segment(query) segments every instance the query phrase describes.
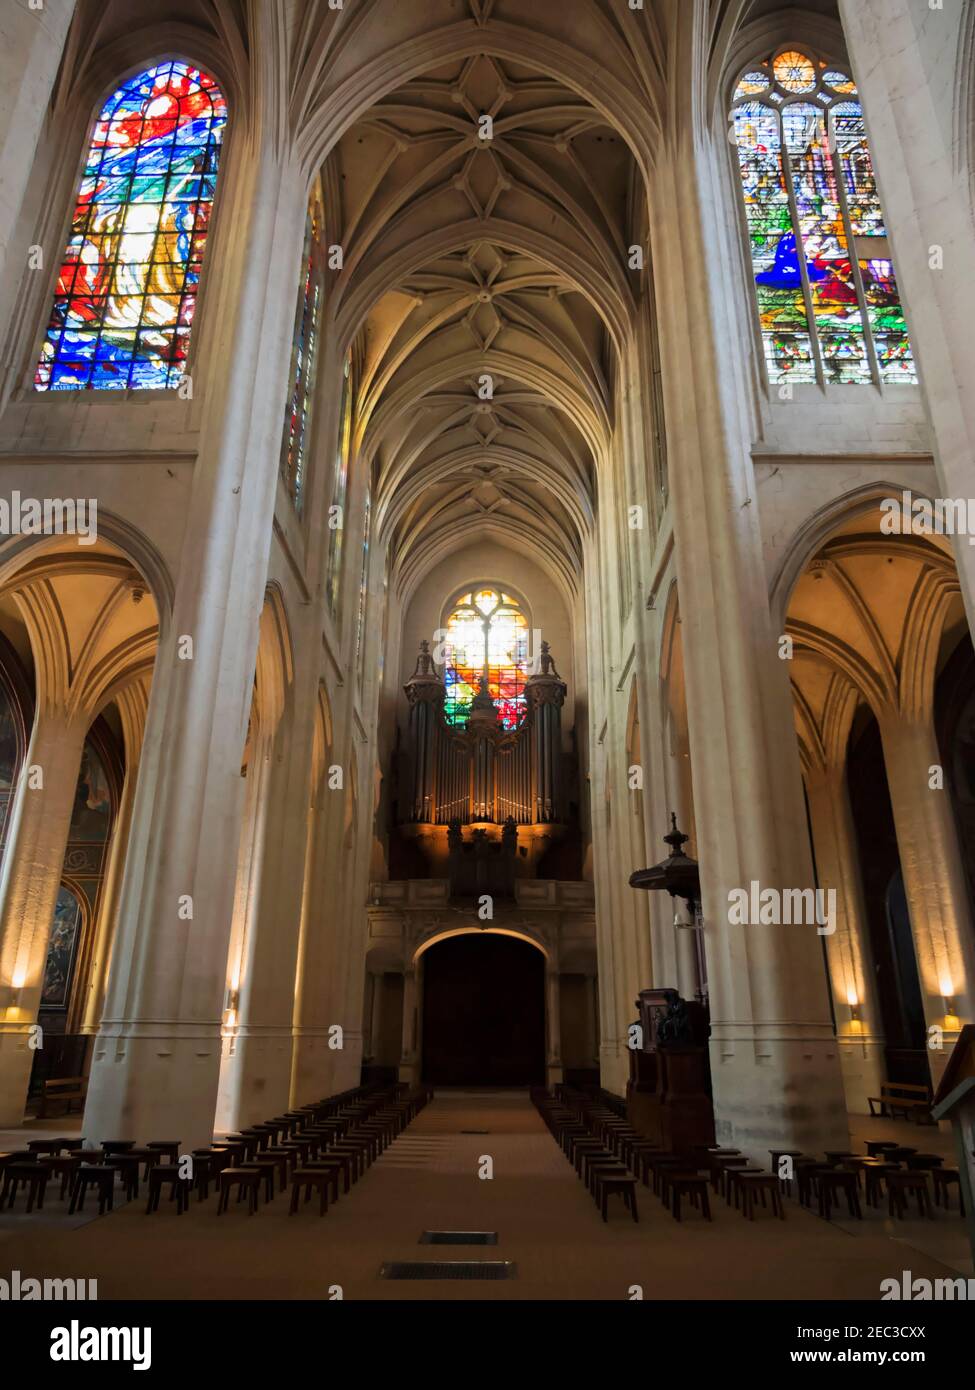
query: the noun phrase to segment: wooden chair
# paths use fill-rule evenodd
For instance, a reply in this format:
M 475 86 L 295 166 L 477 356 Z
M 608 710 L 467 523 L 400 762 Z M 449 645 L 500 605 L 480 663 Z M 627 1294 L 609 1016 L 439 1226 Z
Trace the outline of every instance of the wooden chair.
M 775 1172 L 770 1173 L 742 1171 L 737 1174 L 737 1187 L 741 1200 L 742 1215 L 745 1219 L 754 1220 L 756 1197 L 760 1198 L 762 1207 L 766 1208 L 766 1194 L 768 1194 L 773 1215 L 785 1220 L 785 1212 L 782 1198 L 783 1184 L 789 1180 L 780 1179 Z
M 925 1171 L 913 1171 L 898 1170 L 887 1173 L 886 1178 L 888 1197 L 888 1211 L 890 1216 L 905 1219 L 908 1213 L 908 1200 L 910 1195 L 914 1194 L 919 1216 L 924 1215 L 933 1220 L 934 1216 Z
M 933 1181 L 934 1201 L 938 1205 L 950 1210 L 951 1201 L 950 1190 L 953 1185 L 958 1184 L 959 1209 L 961 1216 L 965 1215 L 964 1199 L 962 1193 L 959 1170 L 939 1167 L 932 1169 L 930 1175 Z
M 69 1215 L 83 1209 L 88 1188 L 93 1187 L 97 1190 L 99 1201 L 99 1215 L 103 1215 L 106 1209 L 113 1210 L 114 1188 L 117 1169 L 112 1165 L 79 1163 L 74 1175 L 69 1208 Z
M 145 1146 L 148 1150 L 168 1159 L 169 1163 L 177 1163 L 181 1147 L 181 1141 L 151 1141 Z
M 219 1174 L 220 1190 L 220 1198 L 218 1206 L 218 1214 L 222 1214 L 227 1210 L 230 1194 L 235 1186 L 238 1190 L 238 1203 L 246 1193 L 248 1198 L 249 1214 L 254 1214 L 258 1208 L 260 1186 L 262 1181 L 262 1175 L 259 1169 L 227 1168 Z
M 259 1158 L 238 1166 L 243 1170 L 256 1170 L 261 1176 L 263 1183 L 265 1201 L 269 1203 L 275 1199 L 275 1181 L 277 1173 L 277 1160 Z
M 605 1223 L 608 1219 L 607 1210 L 609 1196 L 615 1193 L 620 1195 L 626 1208 L 630 1210 L 634 1223 L 639 1221 L 636 1200 L 636 1178 L 627 1171 L 611 1171 L 603 1169 L 596 1172 L 596 1178 L 602 1218 Z
M 835 1167 L 827 1167 L 819 1171 L 818 1177 L 819 1199 L 819 1213 L 826 1221 L 831 1219 L 832 1206 L 835 1200 L 837 1205 L 841 1195 L 845 1196 L 850 1217 L 863 1220 L 859 1197 L 859 1181 L 857 1171 Z
M 81 1161 L 74 1155 L 54 1154 L 39 1157 L 38 1162 L 45 1167 L 51 1178 L 60 1178 L 60 1189 L 59 1194 L 60 1200 L 64 1200 L 73 1180 L 74 1174 Z
M 27 1204 L 26 1209 L 29 1214 L 33 1210 L 35 1199 L 39 1210 L 43 1208 L 43 1201 L 50 1174 L 47 1168 L 38 1162 L 25 1161 L 5 1164 L 3 1171 L 3 1188 L 0 1197 L 0 1206 L 2 1206 L 5 1198 L 8 1209 L 13 1207 L 20 1186 L 27 1187 Z
M 666 1179 L 672 1214 L 677 1221 L 681 1221 L 681 1200 L 683 1196 L 688 1196 L 693 1207 L 700 1209 L 703 1215 L 708 1221 L 712 1221 L 709 1192 L 710 1181 L 707 1174 L 669 1170 Z
M 332 1179 L 329 1172 L 317 1169 L 299 1168 L 292 1176 L 292 1190 L 289 1214 L 295 1214 L 298 1209 L 301 1192 L 304 1191 L 306 1203 L 314 1190 L 319 1193 L 319 1213 L 321 1217 L 326 1214 L 328 1203 L 328 1192 Z
M 149 1188 L 146 1215 L 158 1211 L 163 1186 L 168 1186 L 172 1189 L 171 1195 L 176 1201 L 177 1215 L 181 1215 L 187 1209 L 192 1185 L 190 1180 L 181 1176 L 177 1163 L 155 1164 L 149 1172 Z
M 861 1170 L 865 1181 L 865 1199 L 868 1206 L 879 1207 L 880 1199 L 884 1189 L 884 1180 L 889 1173 L 902 1171 L 897 1164 L 879 1161 L 863 1163 Z

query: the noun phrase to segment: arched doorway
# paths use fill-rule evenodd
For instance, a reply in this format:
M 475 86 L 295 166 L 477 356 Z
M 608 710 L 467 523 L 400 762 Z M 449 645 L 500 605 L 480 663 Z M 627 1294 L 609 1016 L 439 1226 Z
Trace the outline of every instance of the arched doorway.
M 423 1080 L 436 1085 L 529 1085 L 545 1083 L 545 961 L 540 950 L 517 938 L 497 933 L 479 932 L 457 935 L 436 943 L 423 954 Z

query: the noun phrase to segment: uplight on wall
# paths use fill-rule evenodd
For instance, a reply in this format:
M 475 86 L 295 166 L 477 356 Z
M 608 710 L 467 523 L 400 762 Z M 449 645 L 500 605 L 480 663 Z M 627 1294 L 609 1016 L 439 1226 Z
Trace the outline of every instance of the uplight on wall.
M 223 1025 L 226 1030 L 233 1030 L 237 1025 L 239 1002 L 239 991 L 235 989 L 228 989 L 226 998 Z

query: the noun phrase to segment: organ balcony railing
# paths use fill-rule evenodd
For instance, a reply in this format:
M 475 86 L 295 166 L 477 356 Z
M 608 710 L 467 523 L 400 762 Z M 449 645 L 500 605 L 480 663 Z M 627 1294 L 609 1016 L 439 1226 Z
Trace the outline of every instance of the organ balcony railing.
M 406 751 L 407 794 L 401 803 L 400 823 L 449 826 L 477 824 L 560 825 L 567 821 L 567 778 L 562 744 L 561 713 L 568 689 L 555 668 L 548 643 L 542 641 L 537 673 L 525 680 L 526 714 L 517 730 L 505 730 L 483 679 L 480 693 L 474 698 L 467 726 L 450 726 L 445 717 L 446 685 L 436 669 L 427 641 L 422 641 L 414 673 L 404 687 L 410 706 L 408 745 Z

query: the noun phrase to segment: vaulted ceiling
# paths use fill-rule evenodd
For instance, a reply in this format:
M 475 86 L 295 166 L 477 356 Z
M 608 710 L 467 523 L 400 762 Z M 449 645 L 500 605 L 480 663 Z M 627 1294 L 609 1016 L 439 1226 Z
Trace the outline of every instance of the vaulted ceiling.
M 338 285 L 334 313 L 359 332 L 362 367 L 357 404 L 359 459 L 373 470 L 378 521 L 387 529 L 403 584 L 475 530 L 541 555 L 570 588 L 576 583 L 595 505 L 594 471 L 610 445 L 615 409 L 617 351 L 634 306 L 626 264 L 639 186 L 627 145 L 592 108 L 557 81 L 483 53 L 452 62 L 415 78 L 371 108 L 344 136 L 335 156 L 330 185 L 339 191 L 346 273 Z

